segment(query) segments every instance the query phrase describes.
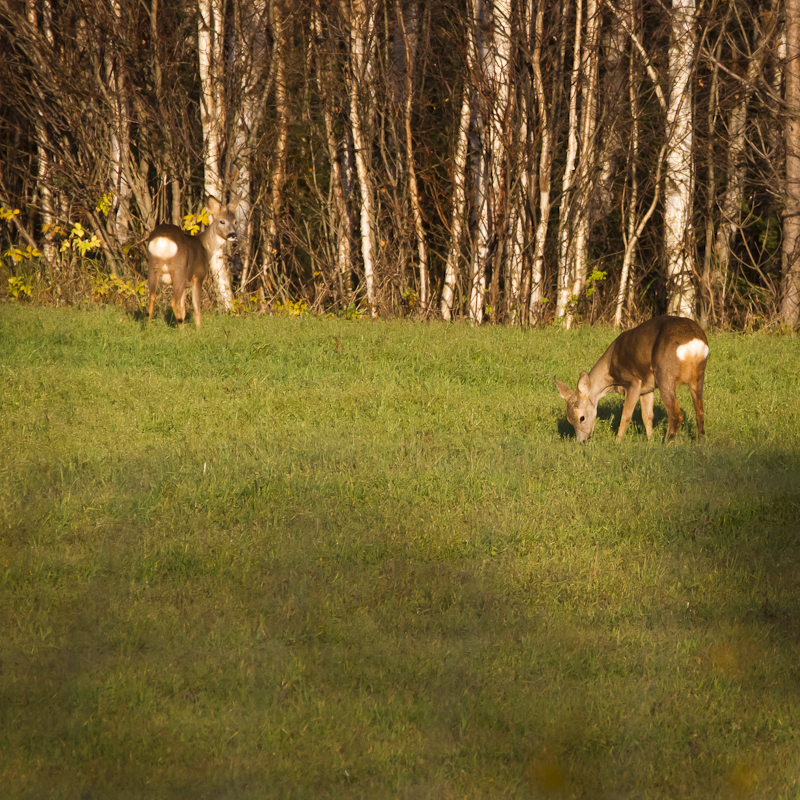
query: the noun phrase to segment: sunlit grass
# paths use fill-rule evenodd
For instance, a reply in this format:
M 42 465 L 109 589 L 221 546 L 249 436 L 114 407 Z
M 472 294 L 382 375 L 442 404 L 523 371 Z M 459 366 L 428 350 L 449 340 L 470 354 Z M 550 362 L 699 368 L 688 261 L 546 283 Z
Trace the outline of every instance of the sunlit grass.
M 203 330 L 178 331 L 158 322 L 148 329 L 114 312 L 81 313 L 0 305 L 0 776 L 9 797 L 379 797 L 796 798 L 800 792 L 798 735 L 800 668 L 800 434 L 800 346 L 794 337 L 713 335 L 706 385 L 707 440 L 696 443 L 688 393 L 680 396 L 688 417 L 675 446 L 662 446 L 667 416 L 656 402 L 656 434 L 648 444 L 638 418 L 620 445 L 613 442 L 622 399 L 606 398 L 593 443 L 580 448 L 570 436 L 552 374 L 572 383 L 614 336 L 607 330 L 544 331 L 315 319 L 205 317 Z

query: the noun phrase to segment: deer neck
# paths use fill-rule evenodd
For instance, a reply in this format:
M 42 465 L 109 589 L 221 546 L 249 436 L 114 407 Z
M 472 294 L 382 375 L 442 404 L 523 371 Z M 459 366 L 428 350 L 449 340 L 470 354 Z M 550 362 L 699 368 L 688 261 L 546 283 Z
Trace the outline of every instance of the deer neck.
M 615 388 L 615 382 L 611 375 L 610 370 L 611 356 L 609 351 L 606 352 L 595 365 L 589 373 L 589 396 L 592 403 L 596 405 L 600 399 L 610 392 Z
M 212 226 L 208 226 L 198 237 L 200 242 L 210 257 L 214 255 L 224 244 L 225 240 L 220 238 L 215 232 Z

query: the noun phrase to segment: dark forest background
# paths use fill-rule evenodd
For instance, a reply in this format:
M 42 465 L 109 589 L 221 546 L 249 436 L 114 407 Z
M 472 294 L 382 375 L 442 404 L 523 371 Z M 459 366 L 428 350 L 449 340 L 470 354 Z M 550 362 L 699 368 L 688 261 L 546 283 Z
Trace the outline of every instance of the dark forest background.
M 797 268 L 799 95 L 797 0 L 672 0 L 233 0 L 160 3 L 156 0 L 0 0 L 0 219 L 2 295 L 44 303 L 121 302 L 137 308 L 144 300 L 144 239 L 159 221 L 196 225 L 209 195 L 227 203 L 236 194 L 239 238 L 206 284 L 207 301 L 226 311 L 284 310 L 458 319 L 526 325 L 605 321 L 622 327 L 665 310 L 694 316 L 706 324 L 740 329 L 798 323 L 800 275 Z

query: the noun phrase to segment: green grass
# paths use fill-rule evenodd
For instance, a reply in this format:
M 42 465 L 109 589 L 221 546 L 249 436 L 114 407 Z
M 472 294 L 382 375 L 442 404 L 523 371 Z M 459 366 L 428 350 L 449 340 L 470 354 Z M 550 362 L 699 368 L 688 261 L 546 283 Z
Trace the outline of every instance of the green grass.
M 610 330 L 561 331 L 314 319 L 204 317 L 204 328 L 178 331 L 159 321 L 147 329 L 118 313 L 39 309 L 8 304 L 0 307 L 0 775 L 4 797 L 159 798 L 799 798 L 800 792 L 800 343 L 796 337 L 712 335 L 705 394 L 707 438 L 698 444 L 687 391 L 680 395 L 687 419 L 675 446 L 662 445 L 667 415 L 656 401 L 656 435 L 647 443 L 638 414 L 621 445 L 613 441 L 622 399 L 606 398 L 592 444 L 576 445 L 551 376 L 573 383 L 614 337 Z

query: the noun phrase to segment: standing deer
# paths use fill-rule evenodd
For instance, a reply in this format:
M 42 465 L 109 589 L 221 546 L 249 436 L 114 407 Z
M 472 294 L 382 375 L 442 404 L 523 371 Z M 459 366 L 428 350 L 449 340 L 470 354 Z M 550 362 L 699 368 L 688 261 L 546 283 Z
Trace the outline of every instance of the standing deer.
M 226 242 L 236 240 L 234 213 L 240 200 L 236 198 L 224 209 L 215 198 L 209 196 L 208 207 L 210 214 L 210 223 L 202 233 L 197 236 L 188 235 L 175 225 L 161 224 L 154 229 L 147 241 L 149 302 L 148 307 L 148 322 L 152 320 L 159 281 L 173 287 L 171 305 L 179 327 L 183 329 L 186 310 L 185 289 L 191 284 L 195 324 L 199 328 L 201 324 L 201 288 L 209 269 L 210 259 Z
M 598 400 L 614 389 L 625 396 L 625 400 L 616 441 L 622 439 L 630 422 L 637 400 L 641 397 L 641 410 L 648 440 L 652 434 L 654 390 L 658 388 L 668 416 L 667 444 L 672 442 L 683 420 L 676 392 L 677 385 L 688 384 L 694 404 L 698 439 L 704 436 L 703 382 L 709 349 L 705 333 L 695 321 L 673 316 L 659 316 L 621 334 L 608 348 L 589 373 L 581 372 L 576 392 L 554 377 L 561 396 L 567 402 L 567 418 L 574 428 L 578 442 L 586 442 L 592 434 L 596 421 Z

